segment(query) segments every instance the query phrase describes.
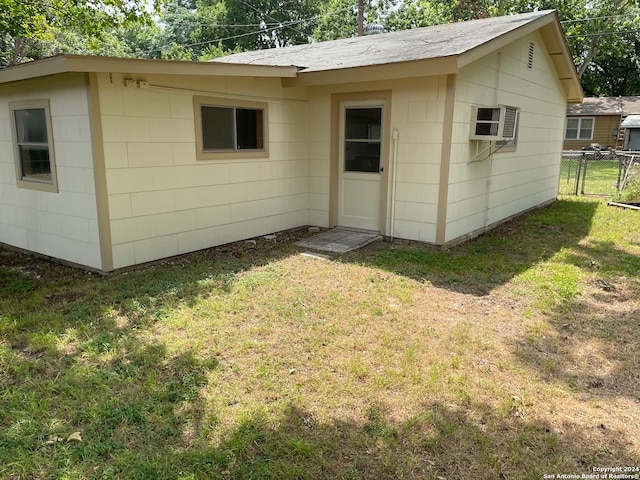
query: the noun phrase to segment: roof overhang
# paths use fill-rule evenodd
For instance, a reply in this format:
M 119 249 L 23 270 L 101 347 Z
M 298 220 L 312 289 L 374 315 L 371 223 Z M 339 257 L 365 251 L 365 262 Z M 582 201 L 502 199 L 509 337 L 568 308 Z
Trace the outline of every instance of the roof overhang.
M 389 80 L 425 76 L 455 74 L 463 67 L 509 44 L 524 35 L 539 31 L 553 64 L 560 83 L 565 91 L 568 103 L 581 103 L 584 97 L 584 93 L 556 12 L 551 11 L 545 15 L 505 34 L 499 36 L 473 49 L 458 55 L 369 66 L 308 72 L 300 70 L 297 75 L 283 80 L 283 86 L 315 86 L 355 82 L 364 79 Z
M 628 115 L 625 119 L 621 124 L 621 127 L 626 128 L 640 128 L 640 115 Z
M 548 14 L 507 33 L 459 56 L 459 64 L 460 68 L 473 62 L 505 46 L 524 35 L 539 31 L 562 86 L 567 96 L 568 103 L 581 103 L 584 97 L 584 93 L 563 32 L 556 11 L 552 11 Z
M 580 112 L 567 112 L 567 117 L 603 117 L 607 116 L 612 117 L 619 117 L 623 114 L 620 112 L 595 112 L 584 111 Z
M 436 58 L 358 67 L 307 72 L 299 71 L 297 77 L 284 79 L 282 84 L 286 87 L 305 86 L 317 86 L 359 82 L 364 79 L 389 80 L 449 74 L 458 72 L 458 63 L 456 55 Z
M 120 58 L 108 57 L 68 55 L 61 55 L 46 59 L 0 69 L 0 84 L 8 83 L 66 73 L 121 73 L 183 75 L 204 76 L 225 76 L 287 78 L 296 77 L 296 67 L 235 64 L 165 60 Z
M 63 55 L 39 61 L 6 68 L 0 71 L 0 84 L 72 72 L 159 74 L 280 78 L 284 86 L 315 86 L 357 82 L 367 79 L 386 80 L 438 75 L 455 74 L 463 67 L 509 44 L 524 35 L 539 31 L 569 103 L 582 103 L 584 94 L 556 12 L 552 10 L 536 19 L 461 54 L 439 57 L 358 67 L 305 71 L 292 66 L 281 66 L 247 63 L 207 62 L 196 62 L 67 55 Z

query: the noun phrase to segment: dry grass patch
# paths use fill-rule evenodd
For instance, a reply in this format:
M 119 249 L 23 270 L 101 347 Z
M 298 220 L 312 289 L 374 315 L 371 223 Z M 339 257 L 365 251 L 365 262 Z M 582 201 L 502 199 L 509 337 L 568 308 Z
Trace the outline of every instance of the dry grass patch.
M 357 252 L 324 260 L 302 255 L 291 245 L 304 231 L 279 236 L 275 242 L 259 239 L 257 247 L 242 243 L 175 259 L 164 264 L 104 279 L 14 254 L 0 272 L 6 283 L 0 297 L 2 408 L 7 414 L 0 419 L 0 476 L 11 478 L 218 478 L 459 479 L 542 478 L 544 474 L 590 473 L 594 467 L 640 465 L 640 403 L 637 348 L 640 224 L 634 212 L 612 212 L 596 202 L 561 201 L 446 253 L 421 246 L 375 244 Z M 47 444 L 47 439 L 80 430 L 83 442 Z

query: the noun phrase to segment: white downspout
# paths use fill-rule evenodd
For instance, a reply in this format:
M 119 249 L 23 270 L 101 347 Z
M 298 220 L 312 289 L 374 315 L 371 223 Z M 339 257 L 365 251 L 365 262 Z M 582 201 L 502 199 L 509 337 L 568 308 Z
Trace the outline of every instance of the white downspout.
M 395 234 L 395 219 L 396 197 L 396 179 L 397 167 L 398 147 L 399 133 L 397 129 L 394 129 L 392 133 L 393 146 L 392 163 L 392 176 L 391 207 L 390 230 L 390 241 L 393 242 Z

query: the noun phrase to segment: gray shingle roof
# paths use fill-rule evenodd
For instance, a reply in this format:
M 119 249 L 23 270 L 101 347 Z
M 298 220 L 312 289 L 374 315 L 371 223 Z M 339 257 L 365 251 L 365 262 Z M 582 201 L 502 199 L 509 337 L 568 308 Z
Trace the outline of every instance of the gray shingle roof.
M 439 58 L 460 55 L 503 35 L 513 31 L 553 12 L 548 10 L 536 12 L 455 23 L 339 40 L 315 43 L 289 47 L 245 52 L 224 57 L 214 60 L 229 63 L 256 64 L 278 66 L 295 66 L 306 72 L 333 70 Z
M 582 104 L 570 105 L 567 110 L 567 115 L 619 115 L 620 113 L 629 114 L 631 113 L 640 114 L 640 96 L 625 96 L 623 97 L 590 97 L 584 98 Z

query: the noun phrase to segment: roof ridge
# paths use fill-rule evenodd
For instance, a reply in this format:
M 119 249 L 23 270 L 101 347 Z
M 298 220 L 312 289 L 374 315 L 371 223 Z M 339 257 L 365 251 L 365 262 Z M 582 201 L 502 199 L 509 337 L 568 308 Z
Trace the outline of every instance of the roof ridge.
M 541 11 L 436 25 L 405 30 L 400 30 L 374 35 L 348 38 L 284 47 L 243 52 L 212 60 L 212 62 L 295 66 L 306 72 L 332 70 L 455 56 L 464 53 L 551 14 L 555 15 L 555 9 Z
M 498 20 L 505 21 L 525 17 L 532 17 L 539 18 L 556 11 L 553 9 L 548 9 L 539 11 L 484 18 L 462 21 L 458 21 L 400 30 L 387 31 L 374 35 L 355 36 L 343 38 L 294 45 L 242 52 L 236 54 L 232 54 L 224 58 L 232 57 L 250 52 L 257 52 L 276 51 L 290 49 L 297 49 L 313 47 L 313 46 L 335 42 L 364 42 L 371 39 L 376 39 L 373 41 L 379 41 L 380 38 L 387 36 L 403 35 L 409 32 L 415 32 L 426 31 L 430 29 L 447 28 L 445 27 L 464 25 L 468 26 L 472 24 L 494 22 Z M 208 60 L 214 62 L 221 59 Z

